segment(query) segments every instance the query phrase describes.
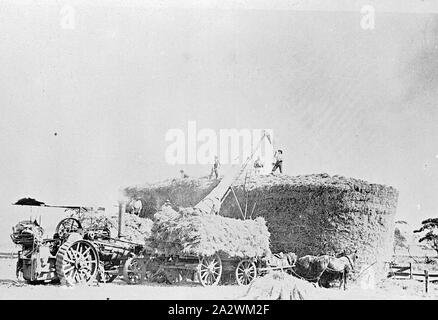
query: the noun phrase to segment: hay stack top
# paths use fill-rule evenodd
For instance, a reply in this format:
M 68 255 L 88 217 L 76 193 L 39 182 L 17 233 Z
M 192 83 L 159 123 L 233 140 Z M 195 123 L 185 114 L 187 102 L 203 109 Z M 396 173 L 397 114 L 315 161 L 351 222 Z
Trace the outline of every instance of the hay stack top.
M 398 195 L 398 191 L 394 187 L 371 183 L 360 179 L 349 178 L 339 175 L 335 175 L 331 176 L 325 173 L 321 174 L 315 174 L 291 176 L 287 175 L 261 175 L 247 180 L 247 189 L 262 188 L 270 189 L 274 187 L 285 186 L 292 188 L 296 191 L 303 190 L 315 189 L 323 187 L 325 189 L 336 189 L 346 191 L 355 191 L 371 193 L 378 193 L 383 190 L 388 193 Z M 244 179 L 242 177 L 236 184 L 244 184 Z
M 284 196 L 284 192 L 290 191 L 295 193 L 300 192 L 319 191 L 352 192 L 360 198 L 373 195 L 396 200 L 398 197 L 398 191 L 393 187 L 380 184 L 369 183 L 363 180 L 335 175 L 331 176 L 327 174 L 324 173 L 320 174 L 313 174 L 293 176 L 283 175 L 267 175 L 253 176 L 245 182 L 242 176 L 236 183 L 237 188 L 245 186 L 247 190 L 255 190 L 264 194 L 273 194 L 278 193 L 278 195 Z M 217 186 L 219 180 L 210 180 L 207 178 L 190 178 L 188 179 L 170 179 L 159 182 L 130 187 L 125 188 L 124 192 L 127 197 L 131 199 L 142 199 L 143 205 L 141 216 L 152 217 L 168 199 L 176 207 L 186 207 L 193 206 L 205 197 L 211 190 Z
M 214 215 L 197 215 L 188 209 L 182 211 L 182 213 L 178 213 L 168 207 L 156 214 L 151 236 L 152 246 L 160 252 L 169 255 L 212 255 L 217 253 L 230 257 L 252 258 L 270 255 L 269 242 L 270 235 L 264 219 L 260 217 L 254 220 L 241 220 Z

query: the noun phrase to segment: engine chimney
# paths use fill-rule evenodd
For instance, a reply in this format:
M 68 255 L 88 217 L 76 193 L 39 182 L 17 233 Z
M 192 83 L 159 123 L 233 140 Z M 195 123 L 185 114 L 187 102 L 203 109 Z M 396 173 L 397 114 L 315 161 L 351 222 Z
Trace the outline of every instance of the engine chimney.
M 124 228 L 125 224 L 124 219 L 124 214 L 126 211 L 126 203 L 123 201 L 119 201 L 118 221 L 118 238 L 123 237 L 124 233 Z

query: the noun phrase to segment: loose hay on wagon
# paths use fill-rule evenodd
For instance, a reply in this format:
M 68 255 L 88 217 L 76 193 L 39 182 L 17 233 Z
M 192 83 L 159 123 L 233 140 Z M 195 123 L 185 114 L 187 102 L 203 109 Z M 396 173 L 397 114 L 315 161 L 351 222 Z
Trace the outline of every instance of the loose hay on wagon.
M 238 284 L 248 284 L 256 277 L 263 258 L 271 254 L 269 247 L 269 235 L 264 218 L 260 218 L 253 220 L 241 220 L 223 217 L 218 215 L 198 214 L 192 210 L 184 210 L 180 214 L 170 208 L 165 208 L 155 215 L 156 220 L 151 233 L 150 245 L 154 250 L 153 259 L 158 260 L 161 266 L 165 271 L 169 279 L 174 282 L 188 279 L 197 280 L 203 285 L 217 285 L 225 275 L 233 274 Z

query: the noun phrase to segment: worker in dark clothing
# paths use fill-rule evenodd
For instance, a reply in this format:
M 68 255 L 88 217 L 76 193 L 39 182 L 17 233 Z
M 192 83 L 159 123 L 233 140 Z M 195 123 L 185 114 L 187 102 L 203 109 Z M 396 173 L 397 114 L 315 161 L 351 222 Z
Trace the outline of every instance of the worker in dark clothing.
M 274 155 L 275 162 L 272 170 L 271 174 L 275 174 L 274 173 L 277 169 L 278 168 L 281 174 L 282 172 L 282 167 L 283 157 L 282 153 L 283 154 L 282 150 L 277 150 Z
M 190 177 L 183 171 L 185 170 L 180 170 L 181 179 L 185 179 Z
M 219 156 L 215 156 L 215 157 L 212 169 L 209 178 L 211 179 L 214 173 L 216 179 L 218 179 L 219 175 L 219 171 L 220 163 L 218 157 Z

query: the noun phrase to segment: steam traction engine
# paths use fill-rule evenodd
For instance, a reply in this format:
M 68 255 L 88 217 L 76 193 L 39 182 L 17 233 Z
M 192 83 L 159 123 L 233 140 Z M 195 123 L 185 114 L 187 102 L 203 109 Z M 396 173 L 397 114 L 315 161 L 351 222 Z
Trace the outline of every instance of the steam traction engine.
M 96 280 L 103 282 L 111 282 L 121 274 L 127 283 L 137 283 L 142 281 L 143 272 L 139 272 L 136 258 L 140 257 L 144 249 L 143 245 L 111 237 L 109 228 L 83 230 L 79 220 L 72 218 L 65 218 L 57 225 L 55 233 L 52 238 L 45 238 L 43 228 L 35 221 L 21 221 L 13 229 L 11 238 L 14 243 L 21 246 L 18 255 L 16 270 L 17 277 L 21 274 L 28 283 L 60 282 L 64 284 L 73 285 L 79 283 L 90 283 Z

